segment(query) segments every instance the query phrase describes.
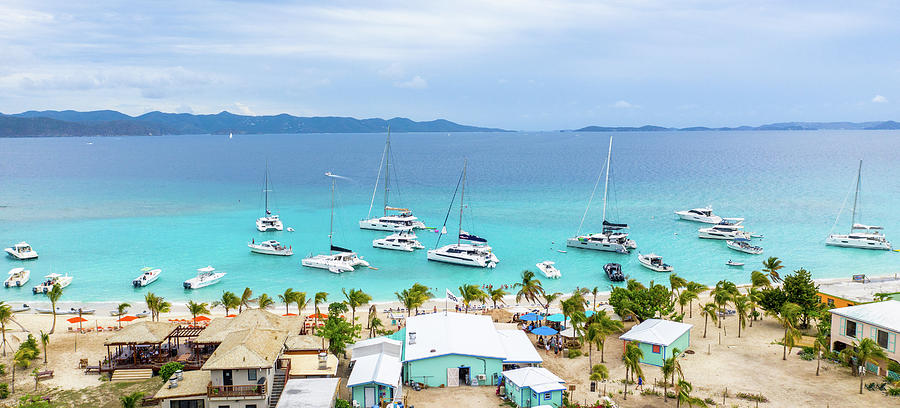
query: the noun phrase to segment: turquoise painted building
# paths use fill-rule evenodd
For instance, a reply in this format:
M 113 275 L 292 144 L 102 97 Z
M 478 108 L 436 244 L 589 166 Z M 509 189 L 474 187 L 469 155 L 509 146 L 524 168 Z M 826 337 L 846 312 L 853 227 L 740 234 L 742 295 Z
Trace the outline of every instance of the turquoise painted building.
M 504 395 L 519 407 L 532 407 L 547 406 L 558 407 L 562 406 L 562 394 L 566 389 L 564 380 L 555 375 L 547 369 L 540 367 L 526 367 L 503 372 L 504 388 Z
M 678 322 L 656 319 L 649 319 L 633 327 L 619 338 L 624 341 L 625 346 L 630 342 L 634 342 L 638 344 L 643 353 L 642 363 L 657 366 L 662 366 L 665 359 L 671 357 L 674 349 L 684 352 L 690 345 L 690 331 L 693 325 Z
M 384 337 L 380 337 L 357 342 L 351 347 L 352 355 L 352 366 L 350 375 L 347 382 L 347 386 L 350 390 L 351 399 L 361 407 L 380 407 L 382 402 L 400 401 L 402 394 L 402 385 L 401 381 L 402 363 L 400 359 L 402 347 L 401 342 Z

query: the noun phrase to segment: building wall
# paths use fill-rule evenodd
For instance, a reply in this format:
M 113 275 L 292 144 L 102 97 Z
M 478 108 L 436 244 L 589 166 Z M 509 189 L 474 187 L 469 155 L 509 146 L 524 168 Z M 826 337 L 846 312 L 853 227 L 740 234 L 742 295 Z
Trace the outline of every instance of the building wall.
M 238 369 L 232 370 L 232 381 L 233 385 L 256 385 L 259 379 L 259 378 L 266 377 L 266 384 L 270 387 L 274 378 L 274 368 L 270 369 L 259 369 L 255 370 L 257 375 L 257 380 L 248 380 L 248 369 Z M 210 380 L 213 385 L 224 385 L 223 370 L 210 370 Z
M 678 348 L 680 352 L 683 352 L 690 347 L 690 329 L 669 346 L 658 346 L 657 348 L 658 352 L 654 352 L 654 345 L 647 343 L 636 342 L 643 353 L 642 363 L 657 366 L 662 366 L 665 359 L 671 357 L 674 349 Z
M 205 408 L 245 408 L 249 405 L 254 405 L 258 408 L 268 408 L 268 399 L 263 399 L 219 400 L 212 399 L 207 402 Z
M 826 304 L 832 308 L 840 308 L 844 307 L 853 306 L 857 304 L 857 303 L 832 295 L 821 293 L 816 293 L 821 303 Z
M 836 314 L 832 314 L 831 339 L 832 343 L 831 345 L 832 351 L 837 341 L 843 343 L 850 347 L 856 342 L 863 338 L 869 338 L 877 343 L 877 335 L 879 329 L 888 333 L 888 347 L 884 349 L 887 357 L 895 361 L 900 361 L 900 349 L 897 344 L 897 340 L 898 333 L 896 332 L 843 317 Z M 854 336 L 847 336 L 846 331 L 848 321 L 856 322 L 856 332 Z M 882 367 L 878 374 L 887 375 L 886 371 L 887 367 Z M 875 367 L 869 367 L 870 371 L 876 371 Z
M 545 394 L 537 394 L 532 389 L 527 387 L 521 388 L 507 380 L 505 388 L 505 395 L 519 407 L 535 407 L 543 405 L 550 405 L 554 407 L 558 407 L 562 406 L 562 391 L 554 391 L 550 392 L 550 399 L 545 399 Z
M 469 367 L 472 384 L 476 382 L 477 375 L 485 373 L 486 381 L 478 381 L 478 385 L 496 385 L 497 378 L 502 372 L 502 360 L 495 358 L 486 358 L 458 355 L 446 355 L 437 357 L 413 361 L 404 363 L 404 380 L 421 382 L 433 387 L 447 385 L 447 369 L 455 367 Z
M 366 384 L 362 384 L 352 387 L 351 388 L 351 400 L 357 401 L 360 407 L 365 407 L 365 388 L 375 388 L 376 402 L 380 400 L 382 393 L 389 401 L 394 395 L 394 391 L 393 387 L 389 387 L 378 384 L 370 383 Z

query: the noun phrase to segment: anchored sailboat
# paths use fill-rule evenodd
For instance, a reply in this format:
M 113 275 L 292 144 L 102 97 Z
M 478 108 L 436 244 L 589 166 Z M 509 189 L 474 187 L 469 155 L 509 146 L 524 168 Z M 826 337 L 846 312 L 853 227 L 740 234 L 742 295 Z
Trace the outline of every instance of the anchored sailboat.
M 268 206 L 268 194 L 271 190 L 269 184 L 269 177 L 268 164 L 266 163 L 264 190 L 265 196 L 265 214 L 263 217 L 256 219 L 256 224 L 258 231 L 262 232 L 273 231 L 283 231 L 283 225 L 278 215 L 272 214 Z
M 869 249 L 888 250 L 892 248 L 891 244 L 881 232 L 884 227 L 860 224 L 856 222 L 857 213 L 861 181 L 861 172 L 862 160 L 860 160 L 854 197 L 854 201 L 851 219 L 851 227 L 848 234 L 830 234 L 826 240 L 826 245 L 843 247 Z M 835 219 L 836 226 L 838 219 Z
M 383 190 L 384 194 L 383 205 L 383 215 L 379 217 L 371 217 L 371 215 L 381 176 L 382 166 L 379 166 L 379 172 L 376 181 L 367 218 L 359 221 L 359 225 L 360 229 L 364 229 L 388 231 L 398 231 L 413 228 L 426 228 L 425 224 L 418 220 L 408 208 L 393 207 L 389 205 L 390 189 L 390 165 L 391 153 L 390 128 L 388 128 L 384 153 L 382 159 L 384 174 L 384 179 Z
M 333 245 L 334 204 L 334 198 L 336 179 L 344 178 L 329 172 L 324 174 L 332 180 L 331 197 L 331 212 L 329 236 L 329 250 L 328 254 L 311 255 L 301 261 L 302 266 L 315 268 L 326 269 L 333 273 L 352 272 L 356 266 L 368 267 L 369 263 L 361 258 L 355 253 L 349 249 Z

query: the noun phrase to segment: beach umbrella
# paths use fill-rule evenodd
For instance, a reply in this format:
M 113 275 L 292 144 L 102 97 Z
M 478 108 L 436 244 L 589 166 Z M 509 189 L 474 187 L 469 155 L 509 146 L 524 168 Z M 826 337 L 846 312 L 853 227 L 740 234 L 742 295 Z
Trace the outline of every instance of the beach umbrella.
M 282 314 L 282 316 L 298 316 L 297 314 L 291 313 L 285 313 L 287 314 Z
M 124 316 L 118 319 L 119 322 L 129 322 L 138 319 L 136 316 L 132 316 L 128 315 L 129 316 Z
M 321 313 L 316 313 L 318 314 L 313 314 L 308 316 L 309 319 L 317 319 L 315 318 L 322 319 L 327 319 L 329 315 Z
M 200 315 L 202 316 L 198 316 L 193 320 L 196 322 L 206 321 L 210 321 L 211 319 L 208 317 L 204 316 Z
M 525 321 L 537 321 L 542 319 L 543 318 L 539 315 L 533 313 L 529 313 L 519 317 L 520 320 Z
M 588 318 L 594 315 L 596 313 L 592 310 L 589 310 L 584 313 L 586 318 L 587 316 Z
M 531 333 L 536 335 L 547 336 L 554 335 L 558 333 L 558 331 L 552 328 L 546 326 L 542 326 L 532 330 Z
M 230 315 L 226 315 L 225 317 L 230 318 L 236 317 L 238 315 L 232 314 L 228 314 Z
M 574 327 L 569 327 L 559 332 L 560 335 L 564 337 L 571 338 L 572 338 L 576 337 L 574 331 Z
M 563 322 L 563 321 L 565 318 L 566 317 L 562 314 L 554 314 L 547 317 L 547 320 L 553 322 Z
M 80 323 L 88 321 L 88 320 L 82 317 L 78 316 L 76 317 L 74 317 L 67 319 L 68 322 L 73 324 L 76 323 Z

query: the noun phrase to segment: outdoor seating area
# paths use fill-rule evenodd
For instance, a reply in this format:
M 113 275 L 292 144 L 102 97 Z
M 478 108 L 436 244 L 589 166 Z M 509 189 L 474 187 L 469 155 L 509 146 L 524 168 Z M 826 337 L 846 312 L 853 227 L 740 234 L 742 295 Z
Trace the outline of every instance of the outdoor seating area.
M 126 327 L 109 337 L 104 344 L 107 348 L 107 358 L 96 367 L 98 372 L 112 372 L 118 369 L 149 368 L 154 370 L 171 361 L 176 361 L 185 365 L 185 369 L 197 369 L 205 361 L 204 354 L 205 348 L 194 343 L 194 339 L 202 332 L 203 328 L 188 326 L 181 326 L 175 323 L 149 322 L 140 322 Z M 85 365 L 86 370 L 91 369 Z

